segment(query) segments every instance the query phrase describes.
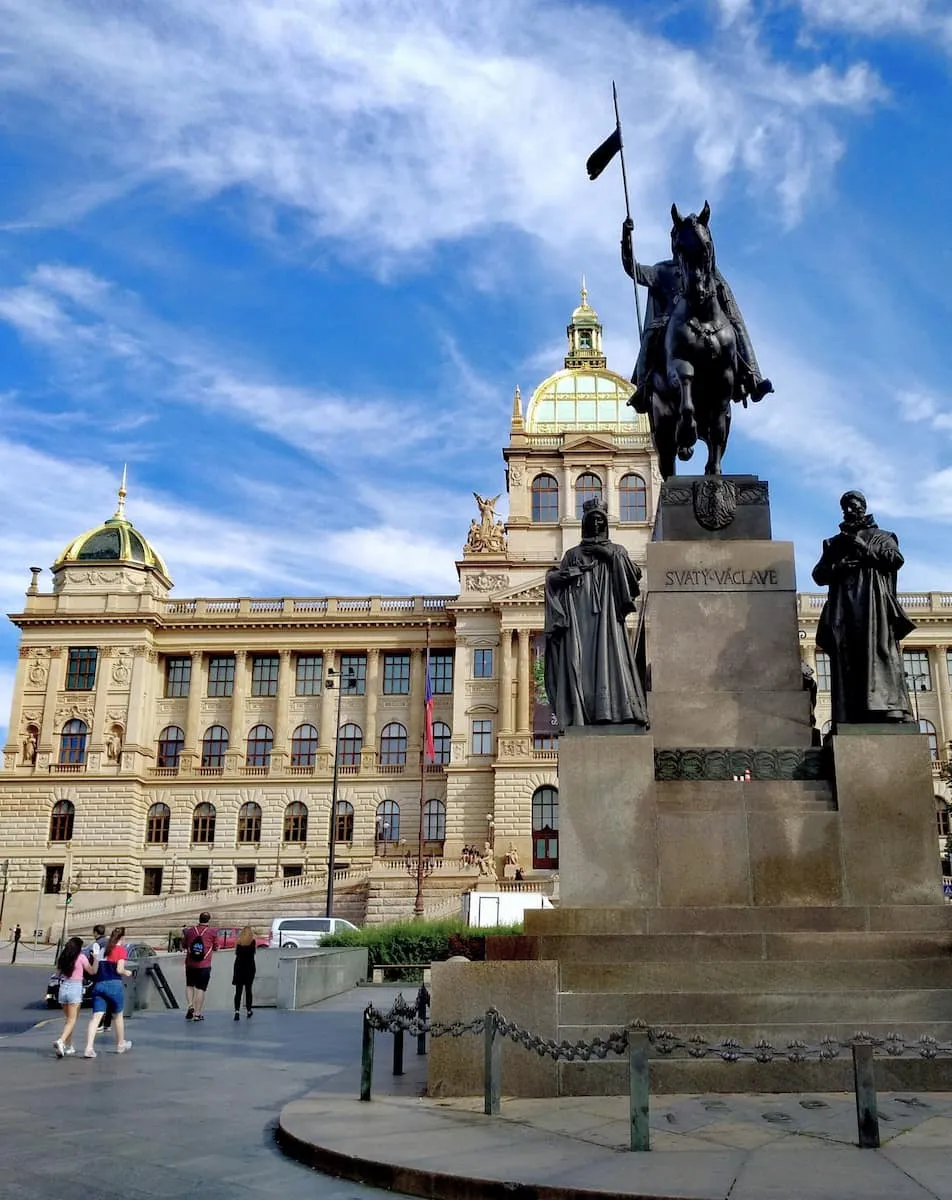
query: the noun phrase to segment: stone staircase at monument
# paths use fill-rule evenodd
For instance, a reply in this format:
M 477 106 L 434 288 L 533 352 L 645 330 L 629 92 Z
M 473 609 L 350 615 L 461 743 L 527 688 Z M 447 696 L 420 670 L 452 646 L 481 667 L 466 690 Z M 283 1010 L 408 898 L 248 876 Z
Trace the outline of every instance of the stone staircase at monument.
M 577 909 L 525 917 L 534 956 L 558 962 L 558 1038 L 574 1042 L 604 1035 L 637 1019 L 684 1040 L 697 1035 L 713 1045 L 732 1038 L 749 1047 L 764 1039 L 780 1052 L 771 1072 L 782 1090 L 792 1079 L 782 1052 L 793 1039 L 817 1046 L 825 1036 L 844 1040 L 861 1031 L 880 1037 L 899 1032 L 909 1042 L 925 1033 L 945 1042 L 952 1039 L 952 917 L 947 906 L 887 905 L 882 906 L 652 909 Z M 709 1091 L 731 1091 L 765 1073 L 758 1063 L 725 1064 L 716 1059 L 693 1060 L 681 1049 L 673 1058 L 652 1062 L 653 1086 L 663 1090 L 667 1079 Z M 626 1088 L 626 1062 L 612 1058 L 584 1065 L 560 1063 L 560 1091 L 564 1094 L 617 1094 Z M 934 1066 L 952 1076 L 948 1061 Z

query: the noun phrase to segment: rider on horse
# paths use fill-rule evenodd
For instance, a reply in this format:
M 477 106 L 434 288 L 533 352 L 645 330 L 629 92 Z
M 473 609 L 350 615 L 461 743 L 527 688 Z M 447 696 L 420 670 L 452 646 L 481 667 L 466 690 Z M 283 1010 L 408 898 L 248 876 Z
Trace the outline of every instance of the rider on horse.
M 633 222 L 627 218 L 622 225 L 621 254 L 624 271 L 648 291 L 644 328 L 638 357 L 632 378 L 637 390 L 628 402 L 640 413 L 649 412 L 652 374 L 657 371 L 661 380 L 666 378 L 665 335 L 668 323 L 684 287 L 678 262 L 673 258 L 649 266 L 634 261 L 632 242 Z M 733 399 L 746 405 L 748 395 L 755 403 L 774 390 L 770 381 L 762 376 L 746 326 L 732 291 L 721 273 L 715 268 L 718 300 L 734 331 L 736 341 L 737 367 Z M 677 227 L 673 227 L 671 236 L 673 253 Z

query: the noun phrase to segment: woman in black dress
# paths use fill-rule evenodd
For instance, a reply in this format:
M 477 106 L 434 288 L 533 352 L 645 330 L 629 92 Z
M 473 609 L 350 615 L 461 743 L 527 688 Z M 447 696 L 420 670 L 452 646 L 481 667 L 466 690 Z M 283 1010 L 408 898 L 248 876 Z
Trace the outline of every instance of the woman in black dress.
M 245 926 L 240 932 L 236 941 L 232 984 L 235 988 L 234 1003 L 234 1021 L 240 1021 L 241 991 L 245 991 L 246 1015 L 249 1019 L 253 1013 L 252 987 L 256 971 L 255 955 L 256 951 L 256 943 L 254 931 L 251 926 Z

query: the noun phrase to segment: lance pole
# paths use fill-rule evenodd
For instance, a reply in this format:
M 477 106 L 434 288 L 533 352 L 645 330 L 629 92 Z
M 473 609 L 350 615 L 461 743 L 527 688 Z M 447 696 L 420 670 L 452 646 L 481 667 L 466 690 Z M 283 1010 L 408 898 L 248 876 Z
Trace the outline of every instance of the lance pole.
M 616 125 L 618 131 L 620 160 L 627 220 L 631 223 L 631 216 L 624 151 L 622 129 L 619 112 L 617 89 L 614 80 L 612 86 Z M 633 277 L 632 281 L 633 285 L 636 314 L 638 336 L 639 344 L 643 336 L 643 326 L 637 280 Z M 635 263 L 633 245 L 632 250 L 633 268 Z

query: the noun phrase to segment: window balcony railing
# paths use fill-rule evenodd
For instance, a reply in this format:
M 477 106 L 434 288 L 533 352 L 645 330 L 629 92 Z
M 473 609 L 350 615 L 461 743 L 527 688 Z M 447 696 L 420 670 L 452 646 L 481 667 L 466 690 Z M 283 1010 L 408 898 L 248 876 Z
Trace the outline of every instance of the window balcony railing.
M 149 769 L 149 774 L 154 777 L 176 777 L 179 773 L 179 766 L 166 767 L 153 767 Z
M 338 767 L 338 771 L 339 775 L 358 775 L 360 771 L 360 764 L 340 764 Z
M 221 777 L 224 773 L 224 766 L 200 766 L 197 770 L 198 775 L 204 777 Z
M 247 776 L 253 776 L 258 777 L 267 776 L 270 770 L 270 766 L 244 765 L 241 769 L 242 773 Z
M 425 765 L 425 772 L 427 775 L 440 776 L 445 774 L 446 764 L 442 763 L 429 763 Z
M 380 764 L 378 769 L 380 774 L 387 775 L 398 775 L 406 773 L 406 763 L 400 763 L 398 764 Z
M 532 759 L 544 761 L 558 761 L 558 750 L 538 750 L 534 749 L 532 752 Z
M 54 764 L 54 770 L 59 773 L 80 773 L 86 771 L 86 765 L 84 761 L 79 763 L 58 763 Z
M 291 775 L 311 775 L 315 774 L 317 767 L 316 762 L 309 765 L 292 765 L 287 769 Z

